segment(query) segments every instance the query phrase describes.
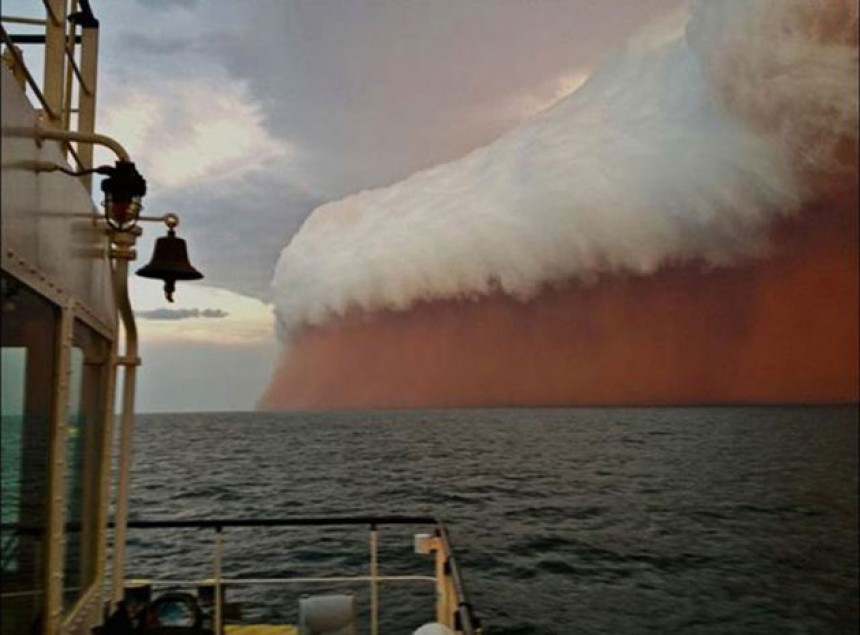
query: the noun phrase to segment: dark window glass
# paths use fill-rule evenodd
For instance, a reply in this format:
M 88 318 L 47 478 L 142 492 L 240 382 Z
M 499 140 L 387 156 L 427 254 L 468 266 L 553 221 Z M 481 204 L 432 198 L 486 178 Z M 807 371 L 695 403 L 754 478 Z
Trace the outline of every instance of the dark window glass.
M 69 611 L 95 580 L 97 568 L 98 528 L 100 505 L 101 462 L 104 438 L 106 380 L 109 369 L 110 343 L 82 323 L 76 321 L 71 356 L 71 374 L 67 428 L 64 515 L 66 525 L 64 551 L 64 611 Z
M 45 586 L 46 525 L 48 512 L 50 435 L 56 373 L 54 356 L 60 312 L 57 307 L 9 275 L 3 273 L 0 329 L 2 333 L 2 400 L 2 428 L 0 432 L 0 446 L 2 453 L 2 496 L 0 500 L 0 514 L 2 518 L 2 583 L 0 590 L 2 597 L 2 635 L 27 635 L 40 632 Z

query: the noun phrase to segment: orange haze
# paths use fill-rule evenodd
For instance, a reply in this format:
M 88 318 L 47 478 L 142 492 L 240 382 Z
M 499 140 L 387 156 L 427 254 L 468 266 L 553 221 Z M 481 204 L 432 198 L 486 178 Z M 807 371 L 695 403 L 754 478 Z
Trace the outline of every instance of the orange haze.
M 770 254 L 765 258 L 728 268 L 707 270 L 689 263 L 668 268 L 650 277 L 608 273 L 591 283 L 575 283 L 547 291 L 526 304 L 502 295 L 472 300 L 425 303 L 403 312 L 358 313 L 296 334 L 260 403 L 267 409 L 308 408 L 413 407 L 484 405 L 774 403 L 858 401 L 858 227 L 856 186 L 851 184 L 846 192 L 773 227 Z

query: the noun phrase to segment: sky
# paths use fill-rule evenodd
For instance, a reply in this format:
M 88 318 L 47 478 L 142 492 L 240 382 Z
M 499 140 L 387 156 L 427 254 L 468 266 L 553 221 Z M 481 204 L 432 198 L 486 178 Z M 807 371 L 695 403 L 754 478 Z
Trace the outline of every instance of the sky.
M 310 1 L 92 0 L 101 25 L 97 131 L 116 137 L 127 147 L 149 183 L 145 214 L 177 213 L 182 218 L 178 234 L 188 241 L 191 261 L 207 277 L 198 283 L 179 283 L 174 304 L 165 303 L 157 282 L 133 278 L 132 299 L 138 315 L 143 363 L 139 376 L 139 411 L 253 410 L 280 351 L 274 331 L 270 284 L 278 255 L 314 208 L 356 192 L 396 182 L 417 171 L 466 155 L 539 113 L 581 85 L 598 64 L 639 28 L 658 28 L 685 10 L 682 0 L 594 2 L 590 0 L 318 0 Z M 147 224 L 139 249 L 140 267 L 147 262 L 153 241 L 164 228 Z M 3 13 L 19 13 L 16 2 L 8 2 Z

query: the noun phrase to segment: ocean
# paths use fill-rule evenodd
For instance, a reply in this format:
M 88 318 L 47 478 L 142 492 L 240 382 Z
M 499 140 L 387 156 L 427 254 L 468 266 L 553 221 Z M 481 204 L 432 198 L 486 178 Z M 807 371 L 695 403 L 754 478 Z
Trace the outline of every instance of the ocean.
M 137 420 L 131 502 L 133 519 L 258 518 L 361 514 L 439 515 L 447 524 L 471 600 L 488 634 L 778 633 L 858 633 L 858 408 L 854 406 L 578 409 L 491 409 L 309 413 L 141 414 Z M 302 528 L 276 531 L 238 529 L 224 531 L 224 575 L 235 577 L 367 574 L 367 529 L 319 532 Z M 131 530 L 127 576 L 166 578 L 210 577 L 212 573 L 213 534 L 199 530 Z M 432 587 L 406 584 L 381 587 L 382 633 L 410 633 L 433 614 Z M 271 623 L 296 620 L 297 592 L 284 587 L 228 588 L 228 601 L 242 601 L 245 620 Z M 412 553 L 412 535 L 427 528 L 381 528 L 380 573 L 432 573 L 432 559 Z M 362 584 L 355 592 L 362 603 L 368 595 Z

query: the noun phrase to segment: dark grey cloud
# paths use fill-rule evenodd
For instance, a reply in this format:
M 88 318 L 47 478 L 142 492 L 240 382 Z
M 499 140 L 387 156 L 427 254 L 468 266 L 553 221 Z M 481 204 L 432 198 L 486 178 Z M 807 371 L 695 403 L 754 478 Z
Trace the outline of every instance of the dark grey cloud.
M 200 318 L 223 318 L 228 316 L 228 313 L 220 309 L 172 309 L 161 308 L 152 310 L 135 312 L 135 314 L 138 318 L 148 320 L 178 320 Z
M 524 2 L 517 0 L 442 2 L 323 1 L 302 3 L 260 2 L 240 21 L 236 21 L 231 40 L 215 51 L 236 77 L 248 82 L 266 109 L 272 130 L 310 149 L 310 161 L 323 189 L 335 196 L 396 181 L 414 171 L 456 158 L 517 125 L 529 113 L 507 106 L 519 96 L 533 94 L 551 100 L 555 80 L 565 74 L 593 67 L 645 20 L 680 3 L 676 0 L 657 0 L 647 3 L 630 0 L 615 0 L 610 7 L 587 0 L 559 2 Z

